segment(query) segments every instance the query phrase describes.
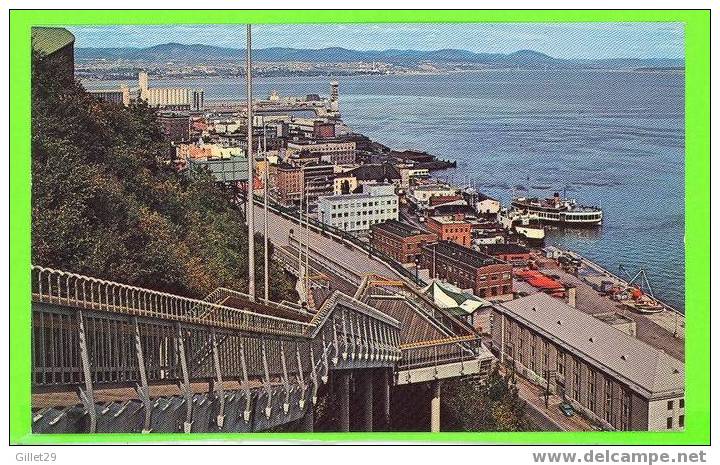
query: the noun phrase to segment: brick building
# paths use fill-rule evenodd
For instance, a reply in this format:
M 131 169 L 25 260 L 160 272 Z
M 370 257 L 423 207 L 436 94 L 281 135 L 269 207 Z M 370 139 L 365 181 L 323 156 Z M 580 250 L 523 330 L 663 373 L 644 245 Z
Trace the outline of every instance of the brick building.
M 395 220 L 390 220 L 383 223 L 375 224 L 371 226 L 372 236 L 371 241 L 373 248 L 390 256 L 401 263 L 414 263 L 415 259 L 420 255 L 422 245 L 437 241 L 437 236 L 432 233 Z
M 499 298 L 504 299 L 512 296 L 513 289 L 512 282 L 512 266 L 482 253 L 449 241 L 442 240 L 433 244 L 422 245 L 420 264 L 421 268 L 429 270 L 431 278 L 443 279 L 462 289 L 472 289 L 476 296 L 486 298 Z
M 480 250 L 484 253 L 506 262 L 510 263 L 514 266 L 522 267 L 527 266 L 530 259 L 530 250 L 526 247 L 517 244 L 503 243 L 499 243 L 497 244 L 488 244 L 481 246 Z
M 271 178 L 271 182 L 276 191 L 278 199 L 281 203 L 287 204 L 299 202 L 304 186 L 304 182 L 303 173 L 301 167 L 293 166 L 286 163 L 280 163 L 270 169 Z
M 436 235 L 442 241 L 450 241 L 465 247 L 470 247 L 472 238 L 471 231 L 471 224 L 461 219 L 457 216 L 437 216 L 433 217 L 428 217 L 426 223 L 428 230 Z
M 514 366 L 518 373 L 557 394 L 586 415 L 601 423 L 606 429 L 627 430 L 682 430 L 685 424 L 684 363 L 590 315 L 571 307 L 561 300 L 542 293 L 538 293 L 494 306 L 492 318 L 492 347 L 503 363 Z

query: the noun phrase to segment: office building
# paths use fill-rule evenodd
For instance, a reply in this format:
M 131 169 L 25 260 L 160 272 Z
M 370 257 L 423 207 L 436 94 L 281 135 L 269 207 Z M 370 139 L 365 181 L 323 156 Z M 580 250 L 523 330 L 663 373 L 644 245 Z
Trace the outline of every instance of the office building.
M 326 224 L 347 231 L 367 231 L 375 224 L 398 219 L 398 199 L 393 185 L 382 184 L 364 186 L 362 193 L 321 197 L 318 201 L 318 211 L 319 219 Z

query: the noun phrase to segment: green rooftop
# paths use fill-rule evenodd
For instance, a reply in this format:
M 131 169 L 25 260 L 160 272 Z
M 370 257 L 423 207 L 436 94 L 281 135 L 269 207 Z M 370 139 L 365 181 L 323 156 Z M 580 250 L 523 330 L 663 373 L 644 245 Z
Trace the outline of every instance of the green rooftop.
M 31 32 L 31 40 L 33 49 L 46 55 L 49 55 L 74 42 L 75 38 L 73 34 L 65 28 L 53 27 L 32 27 Z

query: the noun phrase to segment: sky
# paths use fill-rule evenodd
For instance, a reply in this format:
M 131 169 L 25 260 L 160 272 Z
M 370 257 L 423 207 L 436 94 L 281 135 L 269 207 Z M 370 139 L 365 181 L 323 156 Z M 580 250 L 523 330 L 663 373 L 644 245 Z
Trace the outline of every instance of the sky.
M 330 47 L 341 47 L 358 50 L 410 49 L 419 50 L 433 50 L 449 48 L 463 49 L 475 52 L 506 53 L 527 49 L 538 51 L 557 58 L 682 58 L 684 54 L 684 29 L 682 23 L 452 23 L 439 24 L 406 23 L 402 24 L 322 24 L 258 25 L 253 27 L 253 48 L 286 47 L 316 49 Z M 76 36 L 76 47 L 146 47 L 171 42 L 186 44 L 202 44 L 236 48 L 245 48 L 245 25 L 120 25 L 116 26 L 72 26 L 67 28 Z

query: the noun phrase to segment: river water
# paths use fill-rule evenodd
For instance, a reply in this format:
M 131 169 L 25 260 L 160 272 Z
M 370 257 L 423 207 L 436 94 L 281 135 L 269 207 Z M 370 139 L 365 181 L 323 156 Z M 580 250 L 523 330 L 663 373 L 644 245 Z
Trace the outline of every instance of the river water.
M 435 174 L 461 184 L 468 182 L 507 204 L 513 189 L 527 188 L 532 196 L 548 196 L 563 191 L 583 204 L 601 206 L 604 211 L 604 225 L 596 231 L 548 231 L 547 243 L 576 251 L 617 273 L 620 263 L 632 273 L 644 267 L 657 297 L 678 308 L 684 310 L 684 73 L 675 71 L 639 71 L 496 70 L 448 75 L 362 76 L 340 77 L 340 108 L 344 122 L 357 131 L 395 149 L 413 148 L 458 162 L 458 168 Z M 329 94 L 329 77 L 275 77 L 255 79 L 255 96 L 266 96 L 273 88 L 282 95 Z M 244 98 L 244 81 L 225 78 L 195 78 L 176 80 L 151 80 L 150 86 L 180 86 L 204 88 L 206 101 Z M 108 87 L 114 82 L 86 82 L 88 88 Z

